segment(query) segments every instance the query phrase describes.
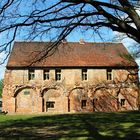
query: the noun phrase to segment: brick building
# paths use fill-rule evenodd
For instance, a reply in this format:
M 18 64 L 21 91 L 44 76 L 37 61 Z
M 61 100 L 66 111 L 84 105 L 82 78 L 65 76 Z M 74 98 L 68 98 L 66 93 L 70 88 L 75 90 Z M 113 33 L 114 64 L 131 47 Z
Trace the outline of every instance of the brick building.
M 59 113 L 74 112 L 83 112 L 106 111 L 113 111 L 136 110 L 138 109 L 138 77 L 137 73 L 138 71 L 138 67 L 136 63 L 132 57 L 130 57 L 128 52 L 125 48 L 121 43 L 88 43 L 83 41 L 81 42 L 67 42 L 65 41 L 59 45 L 58 49 L 53 50 L 49 50 L 52 43 L 44 42 L 15 42 L 10 56 L 7 64 L 5 74 L 4 80 L 3 97 L 3 111 L 7 111 L 10 113 L 30 113 L 53 112 Z M 44 56 L 44 52 L 46 53 L 49 49 L 47 57 Z M 128 56 L 132 59 L 127 59 L 123 56 Z

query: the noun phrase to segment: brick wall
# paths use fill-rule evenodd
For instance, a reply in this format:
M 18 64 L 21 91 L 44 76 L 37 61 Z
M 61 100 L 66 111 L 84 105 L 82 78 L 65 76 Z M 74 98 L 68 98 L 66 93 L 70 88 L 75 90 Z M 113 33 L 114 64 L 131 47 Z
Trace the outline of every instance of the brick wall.
M 131 77 L 131 81 L 128 77 L 129 72 L 126 70 L 112 70 L 113 81 L 107 81 L 106 76 L 106 69 L 88 69 L 87 72 L 88 76 L 86 81 L 81 81 L 81 69 L 61 69 L 61 74 L 62 78 L 61 81 L 55 81 L 55 69 L 50 69 L 50 80 L 43 80 L 43 70 L 39 69 L 35 70 L 35 80 L 28 80 L 28 70 L 24 70 L 6 70 L 5 75 L 4 81 L 3 96 L 2 94 L 3 100 L 3 111 L 7 111 L 10 113 L 18 112 L 21 113 L 30 113 L 53 112 L 60 112 L 62 113 L 70 111 L 71 112 L 81 112 L 104 111 L 110 111 L 133 110 L 138 110 L 138 89 L 136 81 L 138 77 Z M 47 102 L 54 102 L 54 108 L 47 108 Z M 86 100 L 86 107 L 82 108 L 81 103 L 82 105 L 82 100 Z M 125 99 L 125 103 L 123 104 L 121 99 Z

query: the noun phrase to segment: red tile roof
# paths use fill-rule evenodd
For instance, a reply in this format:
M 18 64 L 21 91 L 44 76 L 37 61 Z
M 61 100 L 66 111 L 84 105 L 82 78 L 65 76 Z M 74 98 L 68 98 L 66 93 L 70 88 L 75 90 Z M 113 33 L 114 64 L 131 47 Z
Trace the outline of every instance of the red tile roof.
M 40 61 L 35 62 L 37 63 L 31 63 L 41 57 L 44 52 L 44 48 L 46 50 L 48 47 L 50 43 L 46 42 L 15 42 L 8 62 L 7 67 L 29 67 L 27 66 L 34 67 L 84 67 L 82 66 L 91 67 L 112 67 L 133 66 L 137 66 L 137 65 L 133 58 L 131 62 L 125 58 L 120 56 L 123 54 L 128 55 L 130 55 L 129 54 L 125 47 L 120 43 L 90 43 L 86 42 L 85 44 L 79 44 L 79 42 L 69 42 L 60 44 L 57 50 L 51 55 L 50 55 L 51 51 L 49 53 L 50 56 L 45 57 L 45 58 Z

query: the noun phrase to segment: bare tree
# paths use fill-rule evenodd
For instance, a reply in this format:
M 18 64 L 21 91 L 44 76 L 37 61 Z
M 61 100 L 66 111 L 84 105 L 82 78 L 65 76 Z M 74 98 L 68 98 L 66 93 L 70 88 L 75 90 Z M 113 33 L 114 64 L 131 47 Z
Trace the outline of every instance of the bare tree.
M 71 32 L 77 29 L 79 30 L 86 31 L 91 30 L 101 36 L 100 31 L 99 33 L 101 27 L 106 27 L 114 31 L 118 32 L 123 33 L 137 42 L 140 43 L 140 21 L 139 10 L 140 6 L 138 0 L 109 0 L 105 1 L 97 0 L 52 0 L 54 1 L 46 0 L 35 0 L 31 1 L 25 0 L 2 0 L 0 6 L 0 33 L 2 42 L 0 44 L 0 52 L 6 51 L 8 55 L 11 49 L 12 42 L 16 39 L 20 38 L 28 40 L 33 40 L 37 38 L 44 41 L 44 37 L 52 41 L 56 41 L 41 55 L 41 58 L 45 57 L 49 51 L 56 47 L 60 42 L 62 40 L 68 36 Z

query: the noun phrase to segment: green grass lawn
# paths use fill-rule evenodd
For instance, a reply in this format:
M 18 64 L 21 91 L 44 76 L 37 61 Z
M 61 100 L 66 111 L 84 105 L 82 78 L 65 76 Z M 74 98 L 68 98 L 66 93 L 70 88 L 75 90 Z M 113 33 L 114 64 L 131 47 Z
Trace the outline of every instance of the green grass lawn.
M 75 114 L 53 115 L 0 115 L 0 140 L 3 139 L 18 140 L 39 139 L 50 139 L 67 140 L 71 139 L 76 140 L 110 140 L 140 140 L 140 112 L 136 111 L 133 112 L 109 113 L 97 113 Z

